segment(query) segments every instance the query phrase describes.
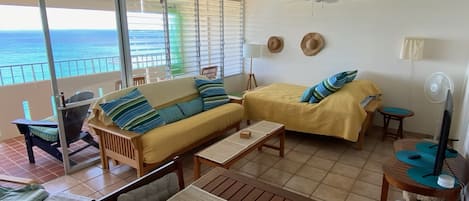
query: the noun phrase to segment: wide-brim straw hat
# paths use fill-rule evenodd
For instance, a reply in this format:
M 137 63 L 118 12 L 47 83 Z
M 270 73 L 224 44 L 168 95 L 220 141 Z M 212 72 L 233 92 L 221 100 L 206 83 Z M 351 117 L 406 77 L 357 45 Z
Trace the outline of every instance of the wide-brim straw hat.
M 323 48 L 325 44 L 324 38 L 323 38 L 321 34 L 315 32 L 311 32 L 311 33 L 306 34 L 303 38 L 300 45 L 302 49 L 304 54 L 307 56 L 313 56 L 320 52 Z
M 267 46 L 270 52 L 273 53 L 277 53 L 282 51 L 284 45 L 283 43 L 283 39 L 281 37 L 275 36 L 273 36 L 268 39 L 268 41 Z

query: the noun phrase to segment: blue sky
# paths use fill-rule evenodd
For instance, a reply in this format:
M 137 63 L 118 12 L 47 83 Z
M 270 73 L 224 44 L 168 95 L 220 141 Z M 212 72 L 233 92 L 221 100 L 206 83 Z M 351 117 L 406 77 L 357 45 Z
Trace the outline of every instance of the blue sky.
M 115 18 L 115 13 L 111 11 L 101 11 L 78 9 L 68 9 L 48 8 L 47 10 L 50 29 L 116 29 Z M 41 30 L 42 28 L 40 15 L 40 11 L 38 7 L 12 6 L 8 6 L 0 5 L 0 30 Z

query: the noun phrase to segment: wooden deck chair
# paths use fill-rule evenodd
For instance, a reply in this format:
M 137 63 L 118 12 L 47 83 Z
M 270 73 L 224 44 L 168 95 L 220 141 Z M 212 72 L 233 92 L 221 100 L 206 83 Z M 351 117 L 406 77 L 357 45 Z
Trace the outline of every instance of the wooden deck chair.
M 24 119 L 15 119 L 12 123 L 17 125 L 20 133 L 24 135 L 29 161 L 31 163 L 35 163 L 33 148 L 34 146 L 38 147 L 59 160 L 63 161 L 62 155 L 59 150 L 60 144 L 60 140 L 58 134 L 58 125 L 56 117 L 49 117 L 39 121 L 35 121 Z M 65 133 L 68 147 L 72 143 L 80 140 L 84 141 L 88 144 L 70 153 L 69 152 L 69 157 L 88 147 L 93 146 L 99 149 L 99 145 L 93 138 L 89 132 L 82 130 L 83 124 L 87 117 L 90 104 L 86 104 L 81 106 L 67 108 L 62 111 L 64 122 Z M 86 91 L 82 92 L 79 92 L 68 99 L 64 101 L 65 104 L 92 99 L 94 95 L 92 92 Z M 72 165 L 74 164 L 72 160 Z
M 145 76 L 136 76 L 138 77 L 133 77 L 133 86 L 137 86 L 141 85 L 146 84 L 146 80 Z M 122 89 L 122 80 L 119 80 L 115 82 L 115 90 L 119 90 Z
M 162 201 L 166 200 L 176 193 L 184 188 L 183 169 L 181 159 L 177 156 L 172 160 L 147 174 L 111 193 L 98 200 L 101 201 L 115 201 L 119 200 L 132 201 L 147 200 L 158 201 Z
M 216 66 L 210 66 L 202 68 L 201 73 L 201 75 L 203 75 L 207 77 L 209 79 L 216 79 L 217 75 L 217 71 L 218 67 Z

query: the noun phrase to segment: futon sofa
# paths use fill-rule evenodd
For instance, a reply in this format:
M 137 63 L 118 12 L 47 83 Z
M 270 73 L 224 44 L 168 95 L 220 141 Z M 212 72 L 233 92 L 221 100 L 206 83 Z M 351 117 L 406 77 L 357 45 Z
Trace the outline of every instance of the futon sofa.
M 184 78 L 147 84 L 124 89 L 110 93 L 98 99 L 96 103 L 92 106 L 92 112 L 88 120 L 89 129 L 98 136 L 100 141 L 100 153 L 103 169 L 109 169 L 108 159 L 110 159 L 117 163 L 121 163 L 126 164 L 136 169 L 138 178 L 146 173 L 167 161 L 178 155 L 204 143 L 222 134 L 231 129 L 235 128 L 239 130 L 240 123 L 243 117 L 244 109 L 242 105 L 235 103 L 227 103 L 217 107 L 189 116 L 177 121 L 154 128 L 143 134 L 139 134 L 135 132 L 124 130 L 115 125 L 111 119 L 106 115 L 99 104 L 108 102 L 125 95 L 137 88 L 148 101 L 151 106 L 156 110 L 190 102 L 199 96 L 199 92 L 195 85 L 195 77 Z

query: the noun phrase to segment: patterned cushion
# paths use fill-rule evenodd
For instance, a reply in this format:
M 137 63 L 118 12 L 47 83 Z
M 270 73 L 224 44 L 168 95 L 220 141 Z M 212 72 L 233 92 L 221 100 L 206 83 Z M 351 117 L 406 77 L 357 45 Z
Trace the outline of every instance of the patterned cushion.
M 34 201 L 43 200 L 47 198 L 49 194 L 41 185 L 35 184 L 30 184 L 18 189 L 17 189 L 6 187 L 1 187 L 0 185 L 0 200 L 9 201 Z
M 142 95 L 138 89 L 135 89 L 127 94 L 117 99 L 111 101 L 107 103 L 100 104 L 100 106 L 106 114 L 109 117 L 122 129 L 136 132 L 137 133 L 144 133 L 154 128 L 165 124 L 164 120 L 161 117 L 156 110 L 151 107 L 146 98 Z
M 344 85 L 346 81 L 346 77 L 347 73 L 346 72 L 342 72 L 337 74 L 336 74 L 324 80 L 316 86 L 311 97 L 309 101 L 309 103 L 317 103 L 319 102 L 329 95 L 337 91 L 344 86 Z
M 355 70 L 351 71 L 347 71 L 344 73 L 348 74 L 346 76 L 346 83 L 352 82 L 356 77 L 358 72 L 358 70 Z
M 304 91 L 302 97 L 300 98 L 300 102 L 308 102 L 310 99 L 317 85 L 314 86 L 309 88 L 308 88 Z
M 229 102 L 229 98 L 225 91 L 223 83 L 224 82 L 220 79 L 212 80 L 196 79 L 195 82 L 197 88 L 202 98 L 203 104 L 203 110 L 206 111 L 208 110 L 227 103 Z
M 186 118 L 199 113 L 203 111 L 203 105 L 202 98 L 200 97 L 198 97 L 194 99 L 186 102 L 180 103 L 177 104 L 177 105 L 181 110 L 185 118 Z
M 36 136 L 41 138 L 42 139 L 50 142 L 54 142 L 58 141 L 58 128 L 51 127 L 37 126 L 29 126 L 31 133 Z M 48 121 L 57 122 L 57 117 L 53 116 L 51 116 L 41 120 L 42 121 Z
M 173 105 L 171 106 L 157 110 L 158 114 L 160 114 L 161 118 L 167 123 L 171 123 L 185 118 L 182 112 L 178 106 L 177 105 Z

